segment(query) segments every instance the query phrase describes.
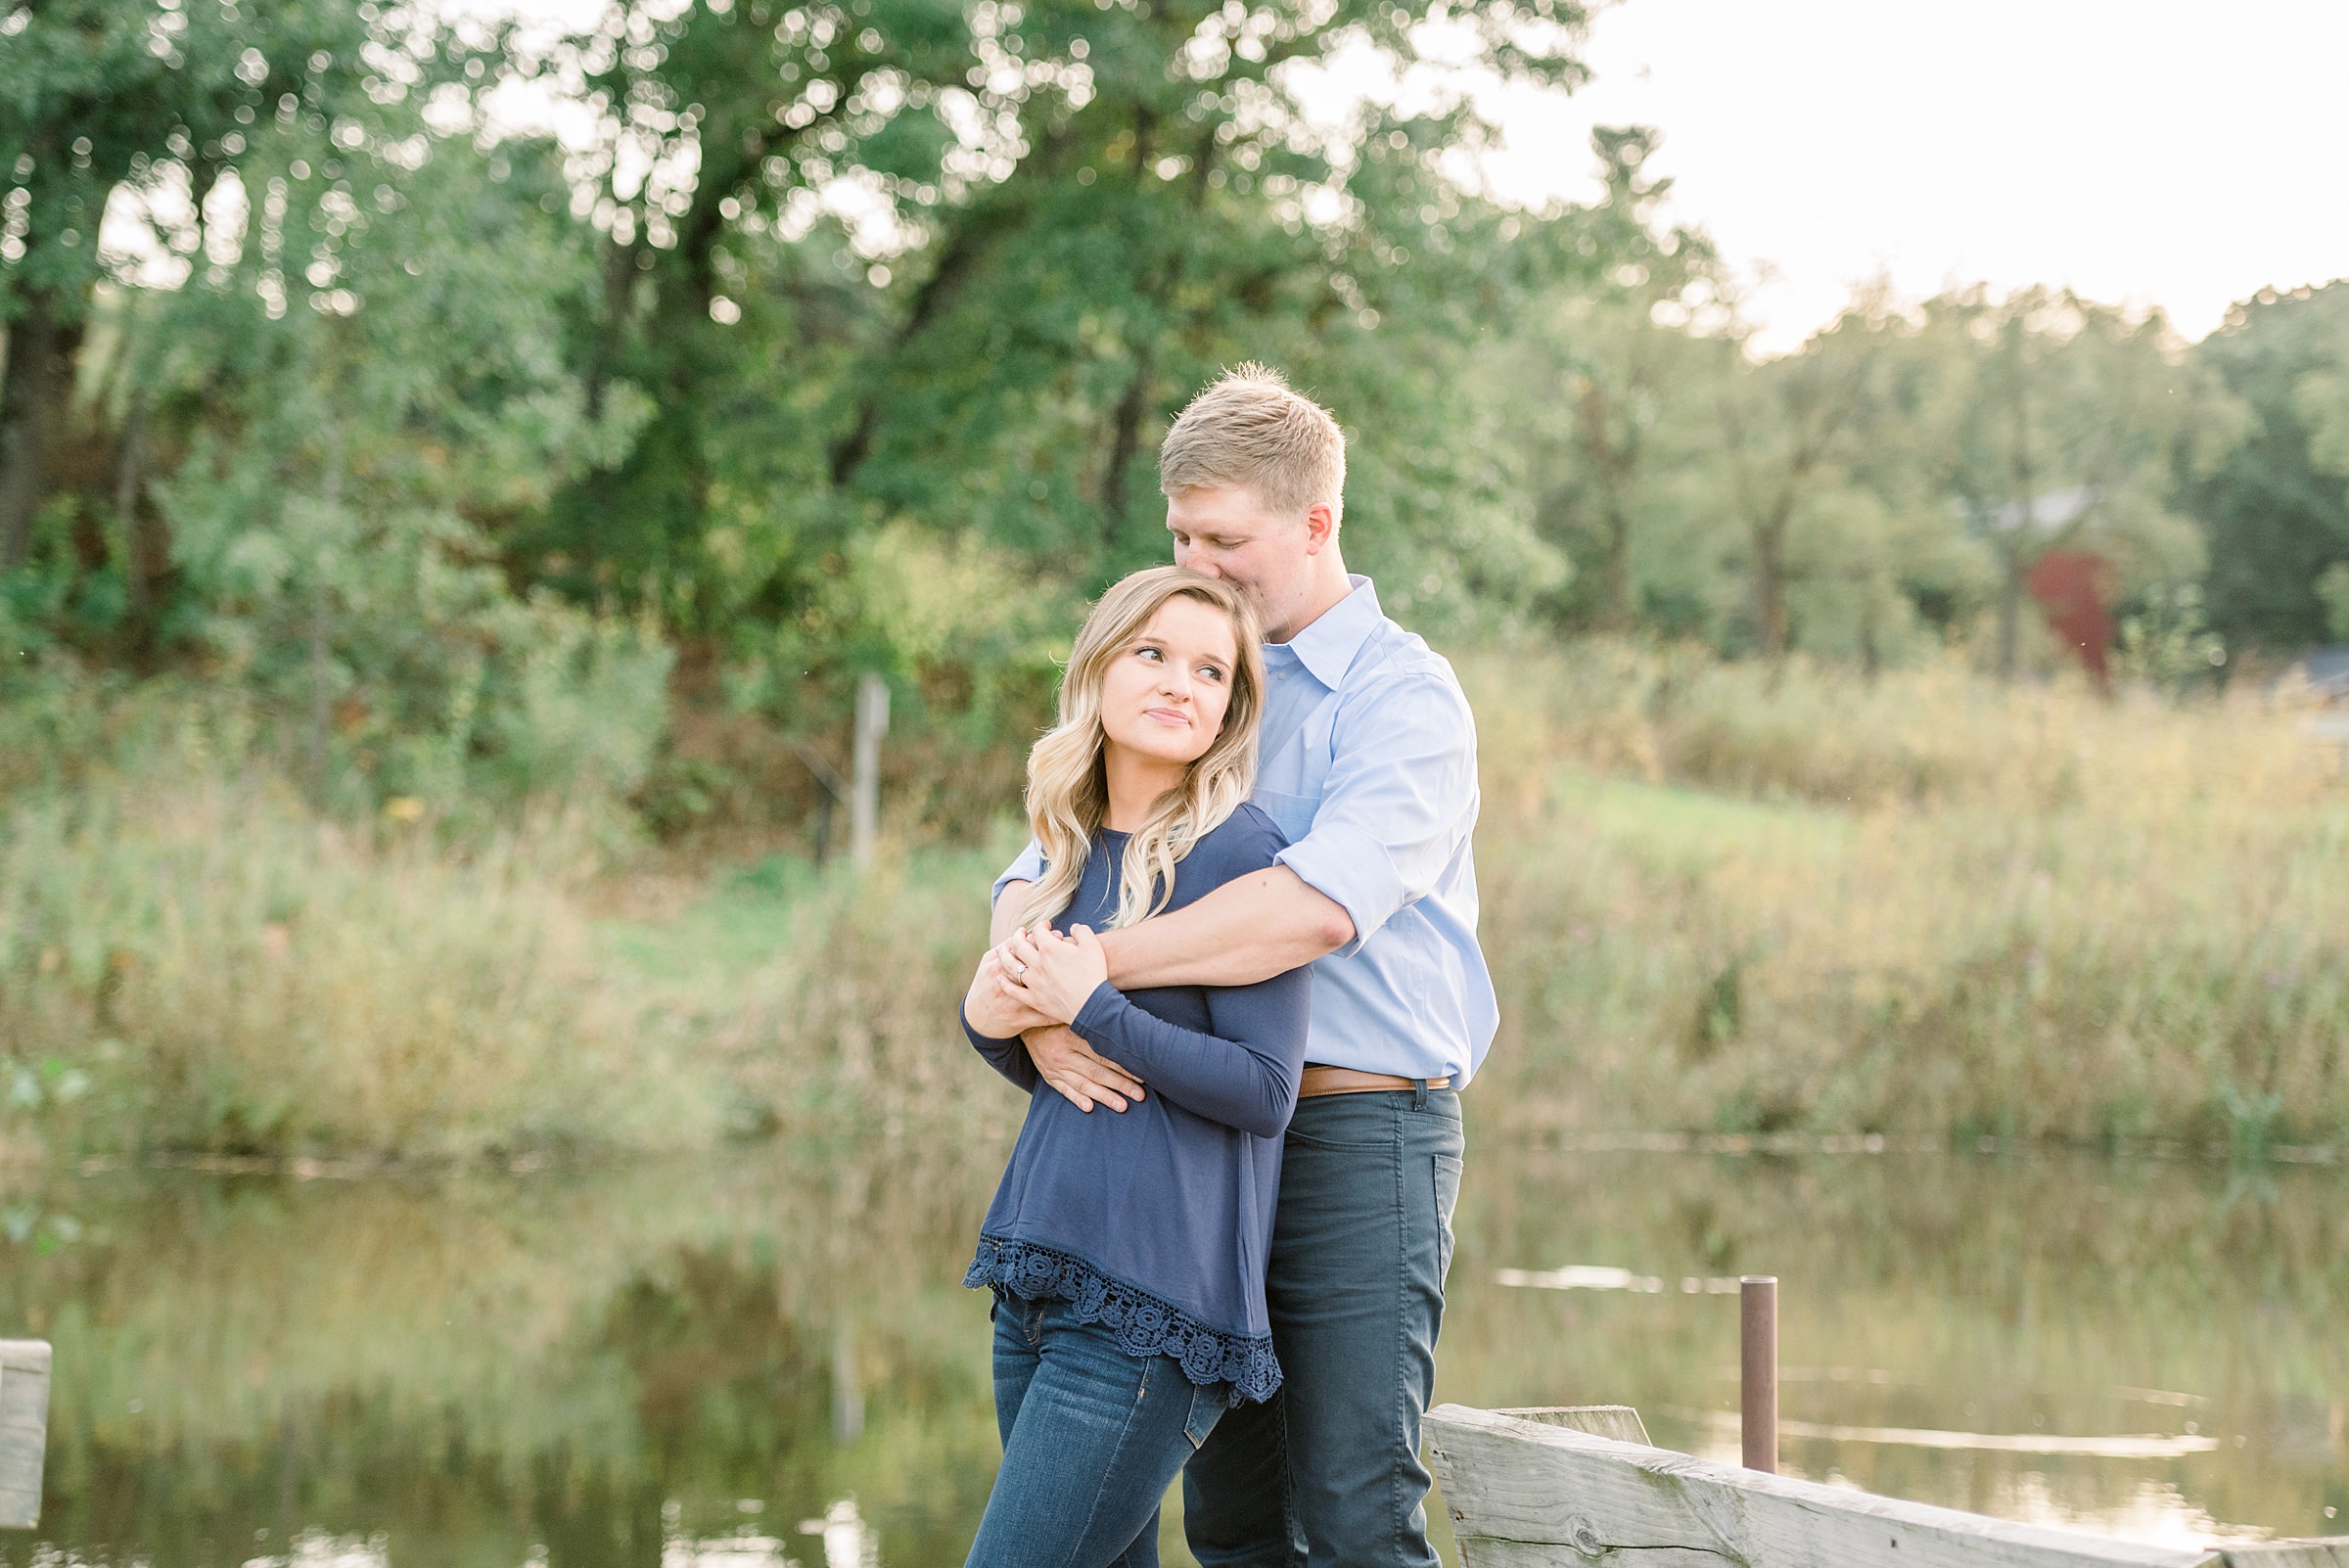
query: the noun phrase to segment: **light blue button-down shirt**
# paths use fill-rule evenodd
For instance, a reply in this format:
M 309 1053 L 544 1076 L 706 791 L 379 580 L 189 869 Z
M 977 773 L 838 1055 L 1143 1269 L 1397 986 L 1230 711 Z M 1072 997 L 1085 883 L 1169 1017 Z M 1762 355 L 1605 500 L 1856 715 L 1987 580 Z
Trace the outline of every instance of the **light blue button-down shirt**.
M 1308 1061 L 1416 1079 L 1450 1076 L 1460 1087 L 1480 1065 L 1498 1024 L 1496 997 L 1475 935 L 1479 907 L 1470 839 L 1479 808 L 1474 724 L 1469 706 L 1448 662 L 1383 614 L 1369 577 L 1355 576 L 1353 592 L 1288 642 L 1264 647 L 1268 685 L 1254 801 L 1291 840 L 1278 859 L 1348 911 L 1356 930 L 1355 942 L 1314 963 Z M 998 882 L 1038 879 L 1044 863 L 1033 841 Z

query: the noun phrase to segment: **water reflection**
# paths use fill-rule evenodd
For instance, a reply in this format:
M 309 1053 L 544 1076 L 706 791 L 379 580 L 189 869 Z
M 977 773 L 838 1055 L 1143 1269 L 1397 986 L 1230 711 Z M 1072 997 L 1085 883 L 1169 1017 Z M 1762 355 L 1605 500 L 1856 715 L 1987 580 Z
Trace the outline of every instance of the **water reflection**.
M 1479 1406 L 1625 1402 L 1638 1407 L 1658 1443 L 1736 1461 L 1735 1297 L 1707 1287 L 1749 1270 L 1780 1276 L 1782 1461 L 1790 1472 L 1978 1511 L 2170 1541 L 2334 1533 L 2349 1498 L 2348 1183 L 2336 1171 L 2082 1157 L 1987 1158 L 1941 1154 L 1783 1158 L 1519 1151 L 1500 1180 L 1491 1159 L 1470 1162 L 1471 1230 L 1461 1242 L 1445 1340 L 1444 1394 Z M 1500 1284 L 1500 1268 L 1563 1279 L 1619 1269 L 1635 1287 L 1558 1290 Z
M 674 1500 L 665 1506 L 664 1517 L 671 1529 L 663 1544 L 660 1568 L 806 1568 L 801 1559 L 790 1554 L 785 1541 L 747 1525 L 723 1535 L 695 1537 L 676 1528 L 683 1509 Z M 836 1500 L 817 1518 L 799 1523 L 799 1535 L 817 1538 L 812 1550 L 823 1568 L 878 1568 L 882 1560 L 878 1535 L 861 1517 L 853 1496 Z M 764 1499 L 739 1499 L 735 1507 L 746 1513 L 763 1513 Z
M 97 1174 L 12 1192 L 0 1326 L 57 1342 L 46 1522 L 40 1540 L 0 1540 L 0 1562 L 203 1568 L 920 1568 L 960 1562 L 995 1464 L 984 1306 L 956 1283 L 1000 1150 L 917 1137 L 867 1148 L 763 1146 L 706 1161 L 400 1182 L 168 1173 Z M 2349 1180 L 2328 1170 L 2247 1171 L 2177 1162 L 1849 1153 L 1801 1159 L 1555 1150 L 1472 1146 L 1444 1344 L 1441 1397 L 1488 1406 L 1628 1402 L 1662 1444 L 1735 1458 L 1734 1299 L 1709 1287 L 1750 1269 L 1781 1276 L 1783 1456 L 1800 1473 L 1924 1500 L 2172 1542 L 2327 1532 L 2349 1500 L 2349 1358 L 2340 1332 L 2349 1287 Z

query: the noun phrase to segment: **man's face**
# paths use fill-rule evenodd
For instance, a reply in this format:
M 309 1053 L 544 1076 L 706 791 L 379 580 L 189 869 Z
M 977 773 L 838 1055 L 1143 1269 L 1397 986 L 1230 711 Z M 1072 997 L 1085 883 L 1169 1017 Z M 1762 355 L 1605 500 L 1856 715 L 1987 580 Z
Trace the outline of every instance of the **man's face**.
M 1175 564 L 1232 582 L 1253 603 L 1268 640 L 1285 642 L 1313 597 L 1315 559 L 1335 532 L 1327 507 L 1316 505 L 1302 515 L 1282 515 L 1267 508 L 1253 485 L 1215 485 L 1188 489 L 1169 499 L 1168 518 Z

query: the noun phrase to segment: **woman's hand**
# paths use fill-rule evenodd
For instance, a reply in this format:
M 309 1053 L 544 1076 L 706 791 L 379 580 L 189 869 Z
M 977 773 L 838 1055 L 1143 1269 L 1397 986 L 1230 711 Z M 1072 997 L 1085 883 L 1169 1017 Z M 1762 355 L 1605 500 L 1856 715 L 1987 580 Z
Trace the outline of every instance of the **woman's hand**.
M 1006 974 L 1010 988 L 1054 1023 L 1071 1024 L 1094 992 L 1107 978 L 1107 959 L 1097 938 L 1084 925 L 1075 925 L 1064 938 L 1043 925 L 1005 944 Z
M 964 1001 L 964 1015 L 973 1029 L 989 1038 L 1007 1039 L 1029 1029 L 1061 1022 L 1039 1013 L 1025 991 L 1011 985 L 1002 948 L 991 948 L 982 957 Z

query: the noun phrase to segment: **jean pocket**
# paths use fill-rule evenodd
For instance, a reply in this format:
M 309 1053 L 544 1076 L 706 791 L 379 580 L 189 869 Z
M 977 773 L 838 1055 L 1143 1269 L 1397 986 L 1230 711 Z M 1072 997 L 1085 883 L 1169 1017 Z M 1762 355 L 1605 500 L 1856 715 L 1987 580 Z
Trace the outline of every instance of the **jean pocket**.
M 1184 1427 L 1185 1436 L 1194 1452 L 1201 1449 L 1217 1423 L 1228 1407 L 1229 1396 L 1227 1385 L 1212 1384 L 1203 1386 L 1193 1385 L 1191 1408 Z
M 1354 1155 L 1375 1150 L 1399 1153 L 1398 1118 L 1391 1093 L 1376 1092 L 1314 1097 L 1301 1101 L 1285 1135 L 1290 1148 L 1308 1153 L 1322 1151 Z
M 1440 1281 L 1448 1275 L 1454 1245 L 1452 1218 L 1456 1205 L 1464 1163 L 1459 1156 L 1438 1154 L 1432 1156 L 1434 1203 L 1438 1244 L 1438 1270 Z

